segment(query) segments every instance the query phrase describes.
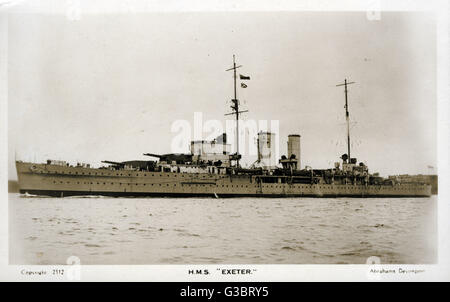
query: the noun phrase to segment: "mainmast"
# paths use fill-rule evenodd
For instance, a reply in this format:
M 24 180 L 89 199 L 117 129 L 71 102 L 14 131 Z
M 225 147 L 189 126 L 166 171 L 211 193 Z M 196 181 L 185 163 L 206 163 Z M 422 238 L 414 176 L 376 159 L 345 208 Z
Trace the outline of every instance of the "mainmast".
M 349 164 L 351 160 L 350 147 L 350 138 L 349 113 L 348 106 L 347 85 L 353 84 L 356 82 L 347 82 L 347 78 L 346 80 L 345 78 L 344 83 L 336 85 L 337 87 L 340 86 L 344 86 L 345 88 L 345 107 L 346 113 L 347 131 L 347 135 L 348 153 L 348 158 Z
M 234 88 L 234 98 L 231 100 L 233 104 L 231 107 L 232 108 L 232 112 L 224 115 L 230 115 L 235 114 L 236 120 L 236 166 L 239 167 L 239 157 L 240 159 L 239 150 L 239 114 L 244 112 L 248 112 L 248 110 L 239 111 L 239 101 L 237 98 L 237 80 L 236 69 L 242 67 L 242 65 L 236 66 L 235 57 L 235 55 L 233 55 L 233 67 L 226 70 L 227 71 L 233 70 Z

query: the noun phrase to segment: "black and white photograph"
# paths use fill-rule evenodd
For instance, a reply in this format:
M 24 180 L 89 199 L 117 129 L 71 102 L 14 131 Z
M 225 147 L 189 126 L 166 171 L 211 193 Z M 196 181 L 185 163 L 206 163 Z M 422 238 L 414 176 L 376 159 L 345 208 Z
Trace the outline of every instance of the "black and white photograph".
M 5 102 L 4 171 L 8 186 L 2 198 L 6 230 L 1 232 L 5 238 L 4 257 L 8 267 L 26 267 L 33 276 L 33 266 L 65 267 L 79 264 L 82 268 L 128 266 L 162 270 L 179 266 L 186 279 L 213 275 L 226 265 L 235 268 L 239 277 L 260 278 L 274 265 L 300 270 L 304 266 L 328 265 L 346 270 L 354 265 L 379 266 L 369 274 L 358 272 L 358 279 L 382 278 L 382 272 L 399 279 L 408 266 L 416 267 L 408 279 L 436 269 L 435 278 L 446 278 L 442 249 L 449 246 L 441 243 L 448 230 L 441 229 L 442 218 L 448 217 L 447 181 L 448 148 L 439 127 L 448 127 L 448 97 L 442 100 L 439 30 L 443 19 L 434 5 L 424 9 L 383 10 L 377 0 L 355 9 L 272 9 L 262 6 L 175 7 L 150 1 L 126 1 L 102 5 L 82 0 L 66 1 L 11 1 L 0 6 L 3 50 Z

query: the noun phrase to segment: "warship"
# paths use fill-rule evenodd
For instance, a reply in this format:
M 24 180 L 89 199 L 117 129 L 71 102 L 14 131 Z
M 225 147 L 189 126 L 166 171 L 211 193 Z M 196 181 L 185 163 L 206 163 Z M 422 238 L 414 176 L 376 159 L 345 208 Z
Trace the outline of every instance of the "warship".
M 141 196 L 178 197 L 209 197 L 213 198 L 232 197 L 426 197 L 431 195 L 431 186 L 424 183 L 401 183 L 394 179 L 384 178 L 377 173 L 370 173 L 367 165 L 351 156 L 350 143 L 349 110 L 347 94 L 347 86 L 355 82 L 345 82 L 336 86 L 344 86 L 347 129 L 347 152 L 330 169 L 315 169 L 301 166 L 300 134 L 292 134 L 287 137 L 287 154 L 277 159 L 274 152 L 275 134 L 268 131 L 257 133 L 258 160 L 248 168 L 240 165 L 241 155 L 239 151 L 239 116 L 248 110 L 240 110 L 237 95 L 237 70 L 241 65 L 237 66 L 233 55 L 233 66 L 226 71 L 233 71 L 234 87 L 234 96 L 231 100 L 232 112 L 225 115 L 234 115 L 236 122 L 236 152 L 231 154 L 226 132 L 211 141 L 199 140 L 190 142 L 190 153 L 184 154 L 174 153 L 162 154 L 144 153 L 153 160 L 136 160 L 119 162 L 108 160 L 102 161 L 104 165 L 96 168 L 84 163 L 70 164 L 64 161 L 48 159 L 44 164 L 15 160 L 20 193 L 60 197 L 83 195 L 124 196 L 137 197 Z M 251 78 L 240 74 L 238 79 L 244 81 Z M 242 82 L 240 87 L 247 88 L 246 84 Z

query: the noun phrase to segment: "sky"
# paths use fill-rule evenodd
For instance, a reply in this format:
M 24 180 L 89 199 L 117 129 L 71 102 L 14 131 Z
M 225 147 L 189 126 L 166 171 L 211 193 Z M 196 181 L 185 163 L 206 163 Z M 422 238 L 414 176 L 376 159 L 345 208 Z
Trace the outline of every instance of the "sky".
M 319 168 L 330 168 L 347 149 L 343 87 L 335 87 L 346 79 L 357 82 L 349 87 L 349 104 L 351 125 L 352 155 L 369 166 L 369 170 L 383 175 L 436 173 L 437 163 L 436 92 L 436 37 L 434 16 L 428 13 L 382 12 L 379 20 L 369 20 L 365 12 L 220 12 L 100 14 L 87 14 L 75 21 L 68 19 L 65 14 L 25 14 L 17 12 L 8 15 L 8 173 L 10 179 L 17 179 L 13 160 L 44 162 L 47 158 L 100 165 L 101 160 L 119 161 L 148 158 L 143 153 L 170 153 L 172 140 L 176 134 L 171 131 L 173 123 L 178 120 L 193 122 L 195 112 L 201 112 L 204 120 L 225 121 L 233 94 L 232 73 L 224 71 L 231 67 L 233 53 L 241 67 L 238 72 L 252 77 L 246 89 L 239 89 L 238 96 L 244 109 L 250 111 L 242 116 L 243 120 L 279 120 L 280 154 L 286 154 L 287 134 L 301 134 L 301 164 Z

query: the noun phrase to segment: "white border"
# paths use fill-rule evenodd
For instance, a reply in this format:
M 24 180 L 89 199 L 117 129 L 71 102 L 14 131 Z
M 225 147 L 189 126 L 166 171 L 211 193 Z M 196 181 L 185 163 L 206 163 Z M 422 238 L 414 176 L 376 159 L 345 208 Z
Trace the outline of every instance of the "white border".
M 449 5 L 447 0 L 421 1 L 417 0 L 387 1 L 376 0 L 352 1 L 314 0 L 299 1 L 292 0 L 276 1 L 262 0 L 258 1 L 232 0 L 225 1 L 217 0 L 204 1 L 200 0 L 180 1 L 127 1 L 131 6 L 125 6 L 123 1 L 89 1 L 69 0 L 65 1 L 49 0 L 47 1 L 10 1 L 5 5 L 0 5 L 0 96 L 1 142 L 1 188 L 0 217 L 0 281 L 70 281 L 69 275 L 51 275 L 53 269 L 72 269 L 72 280 L 77 280 L 78 267 L 82 281 L 262 281 L 450 281 L 450 232 L 449 176 L 449 103 L 448 97 L 449 69 L 449 24 L 448 19 Z M 428 11 L 435 12 L 437 17 L 437 65 L 438 151 L 439 190 L 438 203 L 438 217 L 439 259 L 437 265 L 252 265 L 144 265 L 58 266 L 38 266 L 8 265 L 8 244 L 7 145 L 8 138 L 7 125 L 7 83 L 8 27 L 7 14 L 13 10 L 31 13 L 59 14 L 66 13 L 66 6 L 81 4 L 82 14 L 118 13 L 194 11 L 378 11 Z M 250 275 L 222 275 L 220 270 L 228 268 L 249 268 L 254 272 Z M 188 275 L 190 269 L 208 270 L 210 275 Z M 23 275 L 25 271 L 37 272 L 42 270 L 47 271 L 48 275 Z M 368 273 L 371 268 L 387 271 L 395 269 L 396 273 Z M 419 273 L 398 273 L 399 268 L 406 270 L 413 269 L 423 271 Z

